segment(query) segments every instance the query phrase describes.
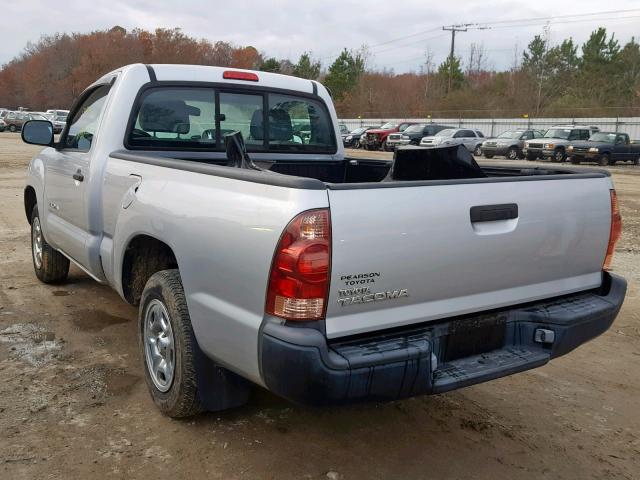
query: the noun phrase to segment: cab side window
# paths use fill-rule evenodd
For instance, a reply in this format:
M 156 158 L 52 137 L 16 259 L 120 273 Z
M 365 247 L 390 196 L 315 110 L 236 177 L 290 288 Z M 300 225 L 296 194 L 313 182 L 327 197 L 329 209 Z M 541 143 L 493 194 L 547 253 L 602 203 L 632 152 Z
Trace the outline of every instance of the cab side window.
M 107 96 L 110 89 L 110 85 L 105 85 L 96 88 L 89 95 L 75 112 L 73 116 L 68 122 L 68 129 L 61 142 L 63 149 L 71 149 L 85 152 L 90 150 L 100 117 L 105 105 Z

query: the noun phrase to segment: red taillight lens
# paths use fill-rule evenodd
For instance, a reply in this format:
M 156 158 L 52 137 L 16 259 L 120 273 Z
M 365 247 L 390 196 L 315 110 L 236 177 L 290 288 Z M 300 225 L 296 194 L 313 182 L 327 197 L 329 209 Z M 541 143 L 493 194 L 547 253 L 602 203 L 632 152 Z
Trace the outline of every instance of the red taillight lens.
M 223 79 L 243 80 L 248 81 L 255 81 L 255 82 L 259 81 L 257 74 L 249 72 L 235 71 L 223 71 Z
M 290 320 L 318 320 L 324 318 L 329 284 L 331 249 L 330 217 L 328 209 L 319 209 L 305 212 L 295 217 L 288 225 L 282 235 L 275 252 L 270 274 L 265 309 L 266 313 Z
M 614 190 L 610 190 L 611 206 L 611 222 L 609 242 L 603 266 L 603 270 L 610 270 L 616 244 L 620 237 L 622 232 L 622 221 L 616 191 Z

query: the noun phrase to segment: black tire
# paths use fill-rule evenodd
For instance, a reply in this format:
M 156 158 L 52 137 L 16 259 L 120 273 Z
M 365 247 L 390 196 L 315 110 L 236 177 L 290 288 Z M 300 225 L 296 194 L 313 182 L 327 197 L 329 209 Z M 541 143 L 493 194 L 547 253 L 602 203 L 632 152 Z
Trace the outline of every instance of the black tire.
M 576 165 L 580 164 L 580 160 L 575 157 L 571 156 L 573 157 L 570 157 L 570 159 L 571 163 Z
M 32 209 L 31 220 L 31 240 L 32 260 L 35 273 L 38 279 L 44 283 L 50 284 L 59 283 L 66 281 L 68 274 L 70 262 L 66 257 L 52 247 L 47 243 L 42 230 L 37 205 Z M 39 247 L 39 253 L 36 251 Z
M 17 126 L 13 124 L 11 124 L 10 126 L 9 124 L 9 128 L 8 126 L 9 131 L 13 133 L 17 131 Z
M 153 400 L 162 413 L 173 418 L 188 417 L 207 410 L 221 410 L 242 405 L 249 399 L 250 383 L 227 370 L 215 365 L 200 349 L 194 334 L 180 276 L 177 269 L 158 271 L 149 278 L 142 293 L 139 310 L 139 325 L 138 332 L 146 383 Z M 145 334 L 145 323 L 150 305 L 158 305 L 158 301 L 166 310 L 173 339 L 173 354 L 174 362 L 173 377 L 169 383 L 167 390 L 163 391 L 156 386 L 149 370 L 146 351 Z
M 494 156 L 494 154 L 490 154 L 486 153 L 485 152 L 484 157 L 488 159 L 492 159 Z
M 601 166 L 606 166 L 610 164 L 610 158 L 609 154 L 605 153 L 601 155 L 598 160 L 598 165 Z
M 386 139 L 382 142 L 381 147 L 382 151 L 383 151 L 387 152 L 391 150 L 389 150 L 387 145 L 387 141 Z
M 553 161 L 558 162 L 560 163 L 565 162 L 566 158 L 567 158 L 565 150 L 562 148 L 558 148 L 554 150 L 553 158 Z
M 534 161 L 539 157 L 536 154 L 528 153 L 526 155 L 526 159 L 530 161 Z
M 638 157 L 636 157 L 632 162 L 633 165 L 640 165 L 640 156 Z
M 508 150 L 506 154 L 506 158 L 510 160 L 517 160 L 520 156 L 519 148 L 511 146 Z
M 473 151 L 473 155 L 476 156 L 481 156 L 482 154 L 482 149 L 481 144 L 477 144 L 479 145 L 476 145 Z

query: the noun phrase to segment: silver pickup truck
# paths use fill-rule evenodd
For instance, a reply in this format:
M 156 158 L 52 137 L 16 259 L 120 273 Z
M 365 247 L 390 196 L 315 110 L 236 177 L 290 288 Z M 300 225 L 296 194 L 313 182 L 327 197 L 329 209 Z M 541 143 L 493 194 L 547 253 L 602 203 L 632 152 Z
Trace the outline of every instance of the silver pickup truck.
M 540 366 L 604 332 L 616 317 L 625 296 L 626 281 L 608 271 L 621 225 L 614 188 L 606 171 L 549 168 L 479 167 L 464 147 L 400 147 L 393 162 L 345 158 L 335 111 L 328 91 L 318 82 L 269 73 L 201 66 L 136 64 L 123 67 L 100 78 L 78 97 L 56 142 L 49 121 L 29 121 L 21 131 L 24 141 L 46 147 L 30 161 L 24 197 L 25 215 L 30 224 L 34 267 L 37 277 L 47 284 L 66 281 L 70 260 L 98 282 L 112 286 L 129 303 L 139 305 L 140 351 L 149 390 L 160 411 L 175 417 L 243 405 L 254 383 L 295 402 L 325 405 L 367 400 L 382 400 L 444 392 Z

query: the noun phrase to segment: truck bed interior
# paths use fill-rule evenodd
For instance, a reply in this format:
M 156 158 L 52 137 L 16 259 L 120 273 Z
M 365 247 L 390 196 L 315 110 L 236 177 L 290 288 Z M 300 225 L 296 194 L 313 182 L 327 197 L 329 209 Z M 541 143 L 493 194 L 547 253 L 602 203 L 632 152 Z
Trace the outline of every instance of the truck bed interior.
M 377 187 L 430 182 L 479 182 L 514 181 L 520 179 L 540 179 L 563 178 L 570 174 L 594 177 L 609 176 L 608 172 L 601 170 L 577 168 L 502 166 L 479 166 L 469 151 L 464 146 L 434 147 L 403 147 L 396 151 L 393 160 L 350 158 L 335 161 L 317 160 L 278 160 L 272 161 L 252 160 L 245 156 L 241 158 L 230 155 L 225 158 L 210 158 L 201 153 L 176 155 L 169 152 L 146 152 L 134 153 L 127 151 L 112 152 L 112 156 L 148 163 L 159 161 L 161 165 L 176 168 L 192 169 L 188 165 L 200 165 L 197 172 L 221 175 L 221 170 L 208 170 L 207 166 L 218 167 L 234 167 L 251 174 L 250 180 L 259 181 L 255 174 L 263 175 L 262 171 L 267 171 L 286 176 L 319 181 L 334 189 L 355 188 L 371 188 L 375 183 Z

